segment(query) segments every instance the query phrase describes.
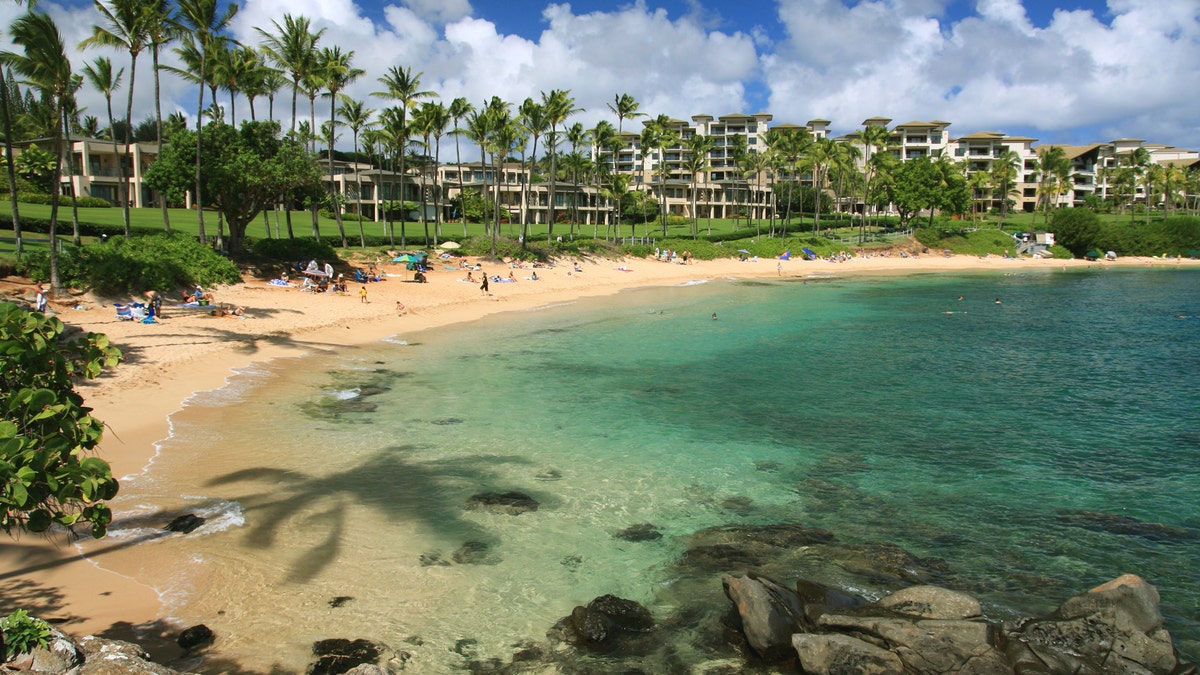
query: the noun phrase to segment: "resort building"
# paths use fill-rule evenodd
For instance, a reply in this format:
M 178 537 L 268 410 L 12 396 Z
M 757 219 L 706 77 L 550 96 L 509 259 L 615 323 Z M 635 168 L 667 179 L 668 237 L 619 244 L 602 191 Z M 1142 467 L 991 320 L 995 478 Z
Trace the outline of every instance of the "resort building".
M 654 139 L 644 131 L 650 120 L 642 120 L 643 131 L 620 129 L 613 144 L 598 148 L 577 148 L 596 164 L 628 177 L 628 191 L 650 193 L 664 205 L 668 215 L 681 217 L 769 219 L 775 208 L 774 184 L 793 180 L 812 185 L 812 175 L 792 176 L 789 168 L 766 162 L 769 131 L 797 129 L 813 140 L 830 138 L 831 120 L 813 119 L 802 125 L 773 122 L 771 113 L 719 115 L 697 114 L 688 121 L 672 119 L 667 123 L 671 143 L 644 147 Z M 1070 163 L 1070 180 L 1050 191 L 1042 185 L 1040 153 L 1057 146 L 1036 146 L 1037 139 L 994 131 L 978 131 L 952 138 L 947 121 L 911 121 L 892 126 L 889 118 L 874 117 L 861 121 L 862 128 L 881 127 L 888 130 L 887 150 L 901 161 L 944 157 L 960 163 L 967 175 L 984 172 L 994 177 L 998 168 L 1010 166 L 1013 181 L 1007 195 L 1010 211 L 1033 211 L 1049 199 L 1051 208 L 1086 205 L 1095 198 L 1158 205 L 1164 197 L 1159 182 L 1129 179 L 1129 167 L 1155 167 L 1173 181 L 1200 165 L 1200 153 L 1130 138 L 1081 146 L 1058 146 Z M 622 217 L 605 188 L 560 163 L 565 172 L 552 187 L 542 178 L 531 180 L 532 171 L 522 162 L 509 162 L 498 168 L 477 162 L 454 165 L 413 158 L 406 166 L 404 181 L 395 167 L 379 168 L 363 163 L 337 161 L 326 167 L 325 182 L 341 195 L 344 211 L 377 221 L 385 220 L 385 208 L 404 209 L 406 220 L 434 220 L 440 210 L 443 222 L 458 218 L 464 190 L 485 194 L 488 202 L 498 197 L 506 222 L 544 224 L 551 219 L 599 228 L 612 225 Z M 63 192 L 102 198 L 116 205 L 128 198 L 132 207 L 152 206 L 158 198 L 142 178 L 158 155 L 157 143 L 133 143 L 126 158 L 124 148 L 103 140 L 71 137 L 69 163 L 63 163 Z M 986 209 L 1000 208 L 1003 198 L 994 185 L 975 189 L 975 201 Z M 837 200 L 838 211 L 862 213 L 862 197 L 851 192 Z M 130 184 L 128 195 L 122 194 L 119 164 L 123 159 Z M 861 146 L 861 130 L 833 139 Z M 16 144 L 18 154 L 31 145 L 48 148 L 47 139 Z M 693 157 L 696 139 L 701 136 L 703 157 Z M 859 153 L 858 168 L 865 171 L 866 159 Z M 1146 197 L 1147 184 L 1153 189 L 1149 201 Z

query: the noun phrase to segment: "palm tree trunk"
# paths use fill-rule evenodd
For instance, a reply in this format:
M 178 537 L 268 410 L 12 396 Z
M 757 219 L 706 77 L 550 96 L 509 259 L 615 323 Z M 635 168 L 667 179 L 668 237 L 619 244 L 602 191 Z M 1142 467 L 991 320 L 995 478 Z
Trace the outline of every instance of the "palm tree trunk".
M 151 50 L 154 76 L 156 131 L 156 138 L 160 158 L 163 146 L 163 137 L 161 107 L 161 101 L 158 47 L 156 43 Z M 158 199 L 163 221 L 164 231 L 170 232 L 169 213 L 165 194 L 159 194 Z
M 131 238 L 130 207 L 130 179 L 126 172 L 125 164 L 129 159 L 129 147 L 132 142 L 132 109 L 135 84 L 137 53 L 131 53 L 130 75 L 129 79 L 125 136 L 125 145 L 120 163 L 120 180 L 123 187 L 123 214 L 124 234 L 126 239 Z
M 5 137 L 5 155 L 7 162 L 7 172 L 15 247 L 18 260 L 23 252 L 15 168 L 12 141 L 12 130 L 10 105 L 7 80 L 3 68 L 0 68 L 0 113 L 3 117 L 3 129 Z
M 203 103 L 204 85 L 202 81 L 198 87 L 199 93 L 199 99 L 197 113 L 196 151 L 195 166 L 195 207 L 197 211 L 198 223 L 198 238 L 201 244 L 207 243 L 204 222 L 201 174 L 201 161 L 203 114 Z M 202 45 L 200 75 L 202 79 L 206 67 L 207 45 Z M 290 220 L 289 222 L 289 235 L 290 233 Z

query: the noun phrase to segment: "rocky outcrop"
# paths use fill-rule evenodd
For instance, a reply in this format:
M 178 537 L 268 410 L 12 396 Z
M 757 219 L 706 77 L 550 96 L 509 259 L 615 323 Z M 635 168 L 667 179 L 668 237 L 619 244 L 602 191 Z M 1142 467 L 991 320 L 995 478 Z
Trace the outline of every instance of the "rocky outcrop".
M 577 606 L 568 617 L 561 619 L 551 631 L 552 636 L 574 645 L 595 649 L 610 648 L 625 635 L 646 633 L 654 629 L 654 621 L 649 611 L 637 602 L 610 595 L 596 597 L 586 606 Z
M 724 576 L 724 589 L 737 611 L 745 640 L 765 662 L 781 662 L 797 657 L 803 673 L 906 673 L 915 675 L 957 673 L 1009 675 L 1016 673 L 1074 673 L 1092 675 L 1169 675 L 1182 671 L 1169 634 L 1164 628 L 1156 589 L 1140 578 L 1129 574 L 1067 600 L 1048 617 L 1028 620 L 1013 627 L 985 619 L 979 600 L 960 592 L 927 585 L 908 587 L 870 604 L 853 604 L 811 582 L 800 582 L 794 594 L 770 579 Z M 780 648 L 788 630 L 789 653 Z
M 26 672 L 52 675 L 181 675 L 178 671 L 150 661 L 149 655 L 140 646 L 127 642 L 91 636 L 84 637 L 77 640 L 52 627 L 47 647 L 35 649 L 28 653 L 12 655 L 0 667 L 6 672 Z

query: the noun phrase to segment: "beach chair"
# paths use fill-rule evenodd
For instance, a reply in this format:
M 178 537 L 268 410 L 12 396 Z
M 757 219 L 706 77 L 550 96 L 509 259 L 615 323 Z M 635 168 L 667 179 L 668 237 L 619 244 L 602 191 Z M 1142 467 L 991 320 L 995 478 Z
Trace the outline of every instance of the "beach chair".
M 133 320 L 131 309 L 128 305 L 119 304 L 115 304 L 114 307 L 116 311 L 116 318 L 119 320 Z

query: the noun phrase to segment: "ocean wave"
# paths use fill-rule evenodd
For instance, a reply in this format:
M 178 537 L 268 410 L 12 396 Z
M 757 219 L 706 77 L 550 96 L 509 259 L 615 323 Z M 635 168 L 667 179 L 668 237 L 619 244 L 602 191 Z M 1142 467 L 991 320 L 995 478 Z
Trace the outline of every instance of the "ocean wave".
M 683 282 L 676 286 L 683 287 L 694 286 L 706 284 L 708 283 L 708 280 L 691 280 Z
M 533 312 L 553 309 L 563 307 L 571 306 L 577 304 L 576 302 L 563 302 L 559 303 L 555 303 L 533 307 L 523 311 Z
M 173 512 L 165 512 L 146 505 L 137 505 L 123 511 L 126 515 L 113 521 L 108 530 L 107 539 L 115 541 L 151 541 L 177 535 L 165 529 L 166 525 L 181 514 Z M 193 531 L 182 536 L 192 538 L 226 531 L 245 524 L 244 511 L 238 502 L 216 498 L 184 497 L 184 499 L 201 505 L 186 509 L 186 512 L 204 519 L 204 523 Z
M 358 397 L 361 391 L 358 387 L 353 389 L 337 390 L 326 392 L 335 399 L 340 401 L 353 399 Z
M 397 336 L 388 336 L 380 341 L 384 343 L 402 346 L 407 346 L 409 345 L 408 341 Z

